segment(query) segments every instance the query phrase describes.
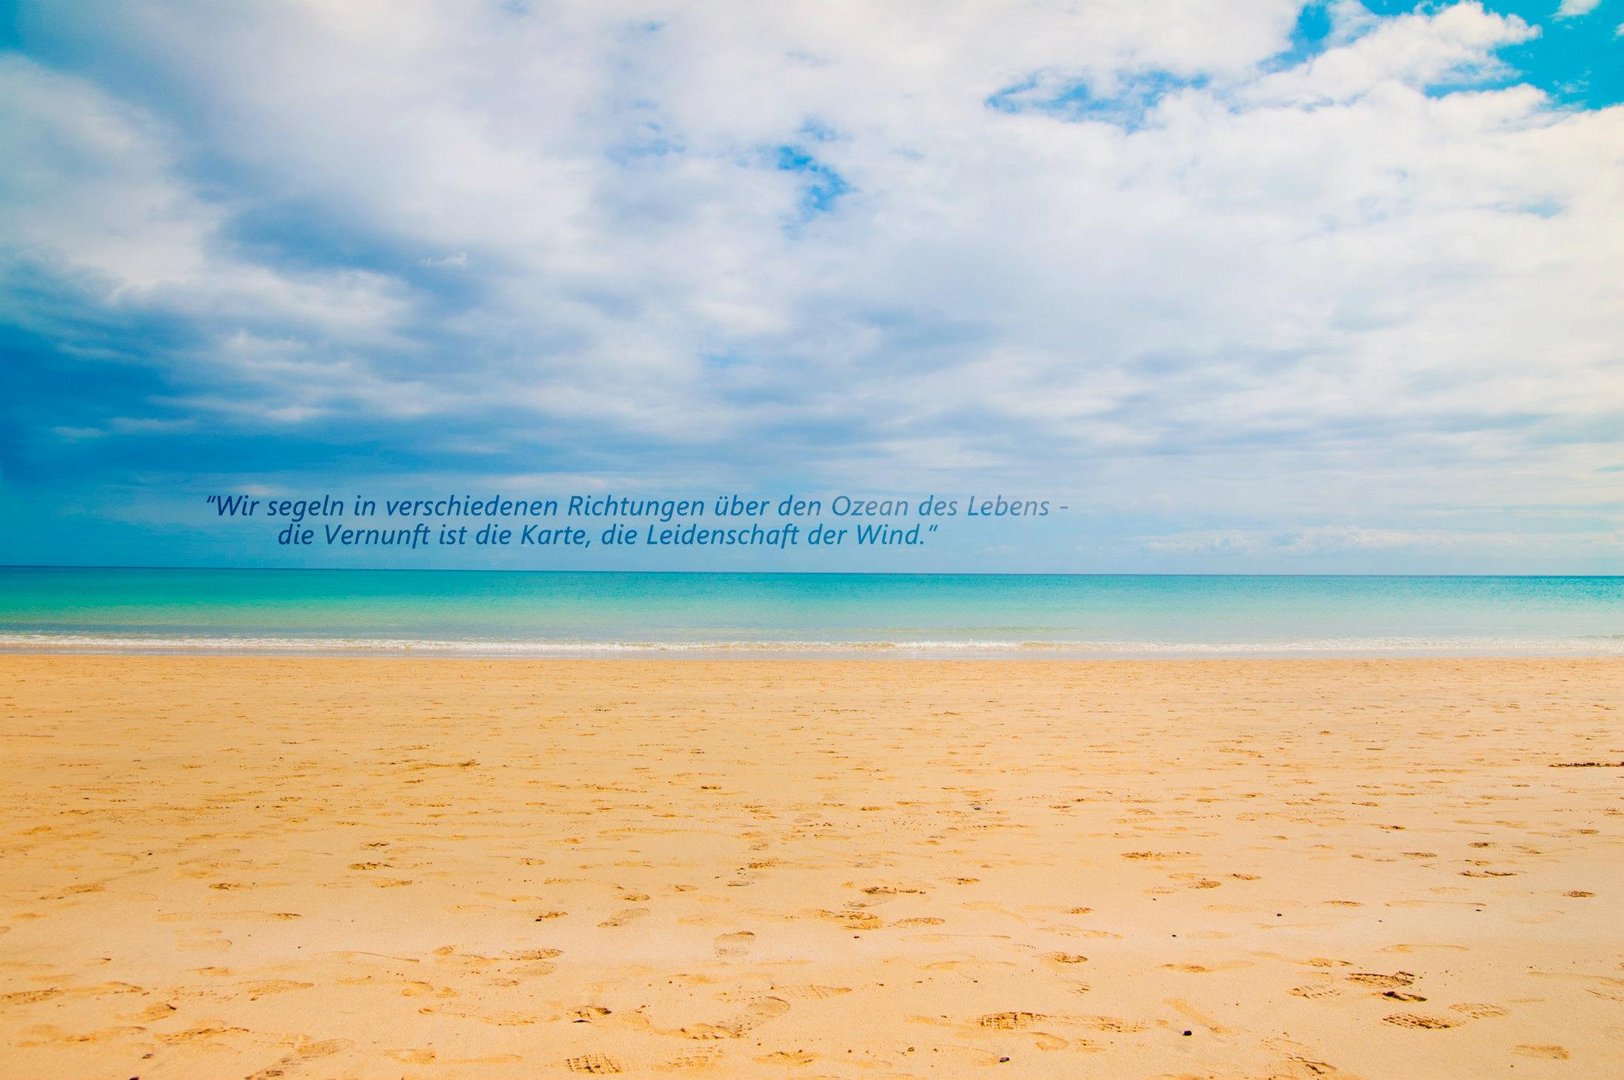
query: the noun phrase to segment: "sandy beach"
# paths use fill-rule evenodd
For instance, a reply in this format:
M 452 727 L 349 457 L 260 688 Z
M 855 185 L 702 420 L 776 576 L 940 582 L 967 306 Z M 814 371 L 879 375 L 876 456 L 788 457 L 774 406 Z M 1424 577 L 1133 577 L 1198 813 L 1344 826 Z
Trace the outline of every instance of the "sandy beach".
M 1 655 L 0 1077 L 509 1078 L 591 1074 L 777 1077 L 1611 1077 L 1624 1057 L 1624 665 L 1616 660 L 1405 660 L 1089 662 L 518 661 Z

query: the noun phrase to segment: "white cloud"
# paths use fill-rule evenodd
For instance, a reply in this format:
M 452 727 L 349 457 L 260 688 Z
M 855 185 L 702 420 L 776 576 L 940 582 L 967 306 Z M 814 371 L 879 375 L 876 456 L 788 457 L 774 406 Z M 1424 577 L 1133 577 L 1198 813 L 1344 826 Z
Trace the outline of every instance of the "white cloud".
M 1589 14 L 1599 6 L 1600 0 L 1562 0 L 1555 15 L 1559 18 L 1570 18 L 1582 16 Z

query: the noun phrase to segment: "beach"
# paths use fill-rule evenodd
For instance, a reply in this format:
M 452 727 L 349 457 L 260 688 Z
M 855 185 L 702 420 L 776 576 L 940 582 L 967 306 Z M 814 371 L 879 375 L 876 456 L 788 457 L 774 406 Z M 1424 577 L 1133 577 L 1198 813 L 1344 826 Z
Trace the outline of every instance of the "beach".
M 1 654 L 0 1077 L 507 1078 L 592 1074 L 794 1077 L 1612 1077 L 1624 1055 L 1624 662 L 1611 658 L 841 661 L 444 659 Z

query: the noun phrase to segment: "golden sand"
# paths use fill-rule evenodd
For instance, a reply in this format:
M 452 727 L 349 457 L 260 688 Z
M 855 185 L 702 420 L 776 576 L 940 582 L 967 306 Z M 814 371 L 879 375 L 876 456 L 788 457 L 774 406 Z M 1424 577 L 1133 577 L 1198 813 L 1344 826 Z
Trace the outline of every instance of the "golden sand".
M 0 1077 L 531 1078 L 580 1074 L 693 1077 L 1618 1077 L 1624 1060 L 1624 664 L 1609 660 L 1092 662 L 576 662 L 1 656 Z

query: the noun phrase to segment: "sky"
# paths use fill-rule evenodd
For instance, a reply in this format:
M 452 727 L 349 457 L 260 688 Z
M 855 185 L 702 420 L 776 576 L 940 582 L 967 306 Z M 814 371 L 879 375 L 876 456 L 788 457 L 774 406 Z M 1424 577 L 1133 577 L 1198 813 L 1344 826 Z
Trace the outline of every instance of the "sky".
M 0 2 L 0 564 L 1241 573 L 1624 573 L 1624 0 L 1452 3 L 1136 0 L 950 3 L 548 2 L 544 1 Z M 1037 521 L 951 521 L 920 548 L 872 550 L 438 550 L 410 553 L 282 547 L 261 523 L 219 519 L 206 496 L 711 496 L 724 494 L 1047 499 L 1069 508 Z

